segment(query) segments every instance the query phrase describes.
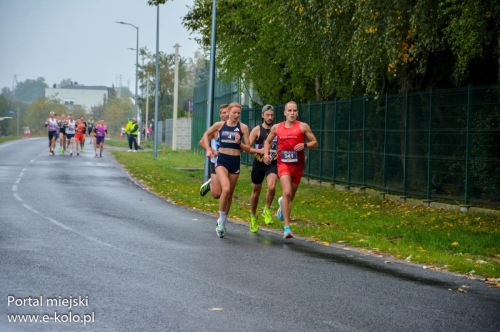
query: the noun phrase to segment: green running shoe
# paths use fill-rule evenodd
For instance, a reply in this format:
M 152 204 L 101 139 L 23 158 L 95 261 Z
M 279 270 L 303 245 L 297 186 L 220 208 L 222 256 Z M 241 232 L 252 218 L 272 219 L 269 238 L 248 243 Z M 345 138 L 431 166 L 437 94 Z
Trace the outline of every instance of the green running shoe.
M 223 221 L 219 219 L 218 218 L 217 223 L 216 232 L 219 238 L 224 238 L 226 231 L 226 229 Z
M 257 216 L 252 216 L 250 222 L 250 230 L 253 234 L 254 233 L 258 232 L 258 227 L 259 229 L 257 222 Z
M 201 196 L 205 196 L 208 191 L 210 191 L 210 187 L 211 179 L 209 179 L 209 180 L 202 184 L 199 191 Z
M 273 223 L 273 219 L 271 214 L 270 209 L 266 208 L 264 208 L 262 215 L 264 216 L 265 220 L 265 224 L 268 225 Z

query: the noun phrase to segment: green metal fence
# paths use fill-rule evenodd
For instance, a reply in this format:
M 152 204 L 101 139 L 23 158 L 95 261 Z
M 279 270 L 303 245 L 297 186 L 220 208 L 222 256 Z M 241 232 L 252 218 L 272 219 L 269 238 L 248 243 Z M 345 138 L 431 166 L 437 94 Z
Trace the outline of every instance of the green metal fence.
M 498 87 L 493 86 L 481 87 L 468 87 L 375 97 L 373 96 L 328 102 L 299 104 L 299 119 L 309 124 L 319 143 L 319 149 L 309 150 L 304 176 L 322 181 L 355 186 L 365 186 L 389 193 L 432 200 L 455 200 L 465 204 L 480 203 L 500 205 L 500 96 Z M 252 128 L 261 122 L 261 108 L 243 110 L 241 120 Z M 276 107 L 276 122 L 283 121 L 283 105 Z M 242 163 L 251 164 L 252 156 L 243 154 Z M 197 143 L 205 128 L 194 134 Z

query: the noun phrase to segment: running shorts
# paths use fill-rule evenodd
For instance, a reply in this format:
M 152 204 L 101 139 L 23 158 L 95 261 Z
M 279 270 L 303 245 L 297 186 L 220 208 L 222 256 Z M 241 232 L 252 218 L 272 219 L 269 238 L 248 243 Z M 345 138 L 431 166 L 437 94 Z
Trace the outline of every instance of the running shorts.
M 215 165 L 216 168 L 221 166 L 226 168 L 230 174 L 239 174 L 240 172 L 240 155 L 236 156 L 223 154 L 219 152 L 216 164 Z
M 251 173 L 251 180 L 253 184 L 262 184 L 264 180 L 264 178 L 268 176 L 270 174 L 278 174 L 277 165 L 276 160 L 269 165 L 266 164 L 261 162 L 255 162 L 253 163 L 253 167 Z
M 291 177 L 291 182 L 299 186 L 303 172 L 303 167 L 297 165 L 282 163 L 281 163 L 277 165 L 278 171 L 278 175 L 280 178 L 285 175 L 287 175 Z

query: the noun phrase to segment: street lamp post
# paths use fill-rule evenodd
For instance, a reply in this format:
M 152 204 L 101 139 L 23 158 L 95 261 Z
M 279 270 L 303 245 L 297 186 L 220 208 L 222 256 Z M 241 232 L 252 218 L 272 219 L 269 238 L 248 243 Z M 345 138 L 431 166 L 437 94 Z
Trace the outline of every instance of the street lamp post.
M 129 25 L 135 28 L 137 33 L 136 44 L 136 75 L 135 94 L 135 104 L 134 113 L 136 120 L 138 117 L 138 105 L 137 101 L 138 89 L 138 56 L 139 50 L 138 46 L 139 42 L 139 27 L 136 26 L 132 24 L 124 22 L 115 22 L 119 24 Z M 140 135 L 140 130 L 139 133 Z

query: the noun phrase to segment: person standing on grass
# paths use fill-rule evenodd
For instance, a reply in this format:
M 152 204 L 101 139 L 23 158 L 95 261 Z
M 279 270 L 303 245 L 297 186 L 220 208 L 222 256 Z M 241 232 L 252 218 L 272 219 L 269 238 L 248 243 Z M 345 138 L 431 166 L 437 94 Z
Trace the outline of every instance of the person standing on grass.
M 132 125 L 132 118 L 128 118 L 128 121 L 125 127 L 125 132 L 127 137 L 127 141 L 129 144 L 130 151 L 132 148 L 130 145 L 130 128 Z
M 138 148 L 137 139 L 137 137 L 139 133 L 139 127 L 137 123 L 135 118 L 132 118 L 132 123 L 129 128 L 130 133 L 129 136 L 129 152 L 136 152 Z M 132 147 L 134 148 L 132 151 Z
M 276 136 L 278 140 L 277 145 L 277 161 L 278 175 L 282 186 L 283 196 L 278 199 L 279 207 L 277 214 L 279 220 L 284 221 L 284 239 L 293 237 L 290 227 L 291 204 L 295 196 L 298 189 L 305 165 L 304 150 L 318 147 L 318 143 L 308 124 L 297 120 L 298 114 L 298 108 L 296 102 L 290 101 L 285 106 L 284 114 L 287 120 L 273 126 L 264 144 L 264 162 L 270 166 L 273 159 L 271 152 L 272 142 Z M 308 140 L 307 144 L 304 139 Z
M 212 156 L 211 158 L 209 155 L 209 151 L 207 151 L 207 158 L 210 157 L 210 179 L 201 185 L 199 192 L 201 196 L 205 196 L 208 191 L 210 191 L 213 198 L 215 199 L 219 199 L 222 191 L 221 186 L 215 171 L 215 165 L 217 161 L 217 157 Z M 219 147 L 218 136 L 219 132 L 214 132 L 210 137 L 208 136 L 205 138 L 206 133 L 205 133 L 198 144 L 203 148 L 205 148 L 204 141 L 206 139 L 210 141 L 210 145 L 213 150 L 218 151 Z M 219 114 L 221 121 L 227 121 L 228 117 L 228 112 L 227 110 L 228 104 L 221 104 L 219 110 Z
M 221 121 L 216 123 L 207 130 L 204 135 L 204 147 L 207 152 L 207 157 L 217 157 L 217 161 L 215 165 L 215 171 L 221 186 L 222 190 L 219 202 L 219 216 L 216 229 L 217 235 L 221 238 L 225 237 L 227 217 L 232 201 L 233 194 L 240 172 L 240 156 L 242 150 L 246 151 L 250 151 L 250 146 L 242 143 L 249 142 L 249 133 L 248 126 L 239 122 L 241 111 L 241 107 L 238 103 L 234 102 L 229 104 L 228 109 L 229 114 L 227 121 Z M 213 137 L 218 132 L 219 149 L 218 151 L 212 148 L 209 142 L 209 137 Z
M 249 138 L 249 145 L 255 147 L 250 151 L 254 153 L 254 157 L 251 175 L 252 187 L 252 193 L 250 199 L 251 214 L 250 227 L 250 231 L 254 233 L 258 232 L 257 216 L 256 212 L 264 178 L 267 178 L 267 188 L 265 205 L 263 212 L 264 220 L 266 224 L 273 224 L 273 219 L 270 211 L 270 207 L 274 199 L 276 183 L 278 178 L 277 161 L 276 149 L 277 147 L 277 137 L 272 141 L 270 153 L 272 157 L 271 163 L 267 165 L 264 161 L 264 144 L 269 134 L 274 122 L 275 111 L 272 105 L 265 105 L 262 110 L 261 116 L 264 122 L 251 130 Z

